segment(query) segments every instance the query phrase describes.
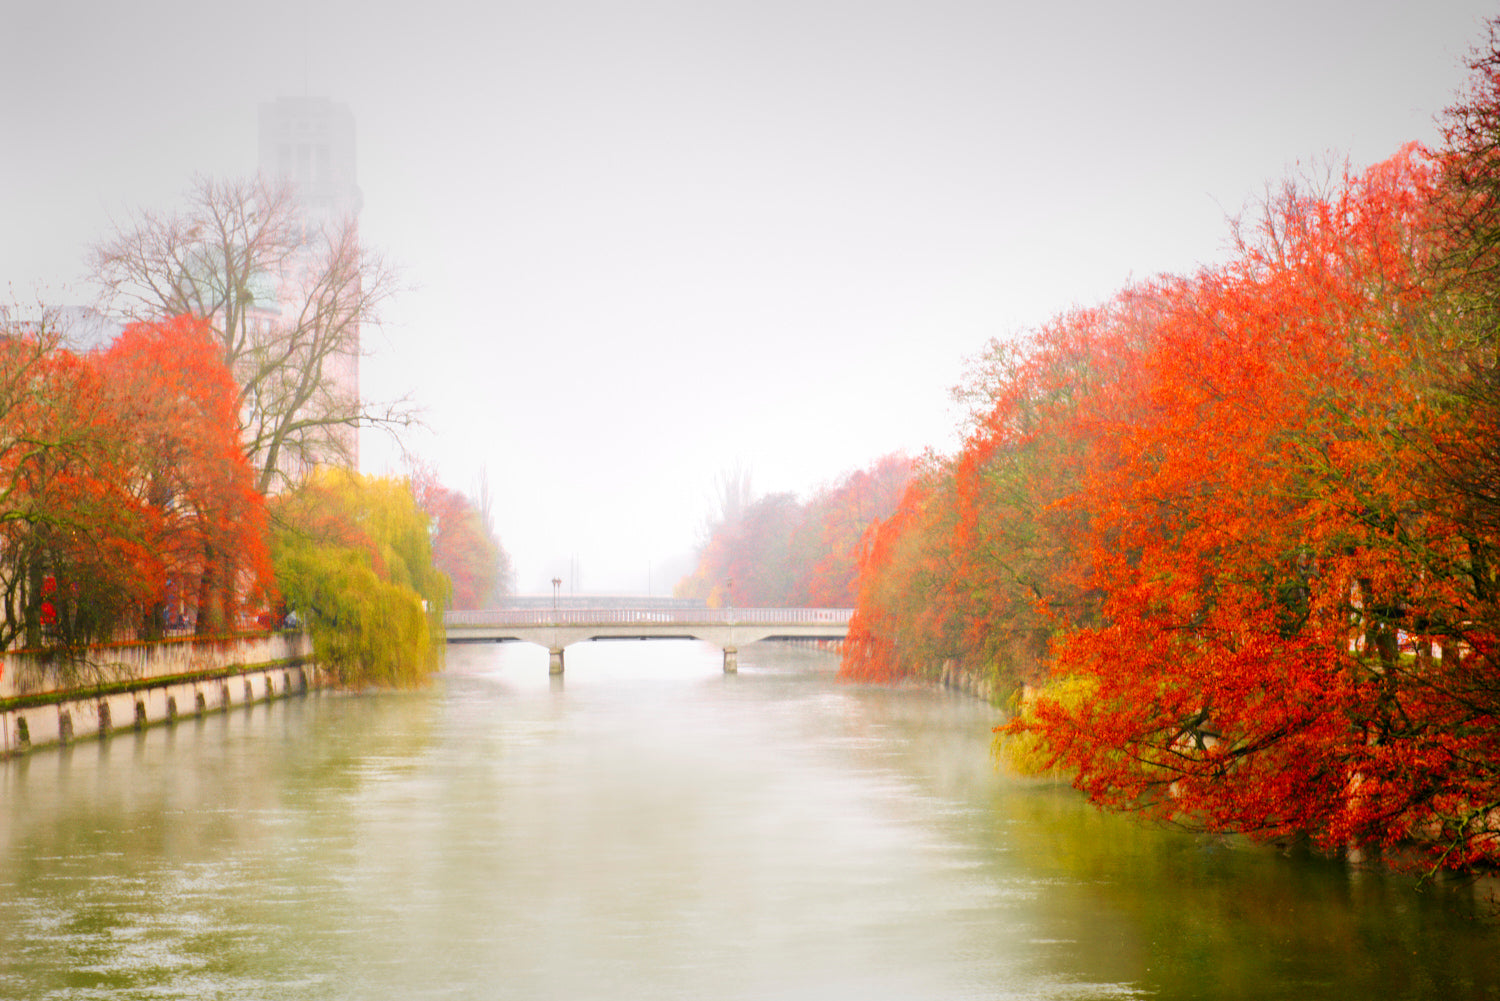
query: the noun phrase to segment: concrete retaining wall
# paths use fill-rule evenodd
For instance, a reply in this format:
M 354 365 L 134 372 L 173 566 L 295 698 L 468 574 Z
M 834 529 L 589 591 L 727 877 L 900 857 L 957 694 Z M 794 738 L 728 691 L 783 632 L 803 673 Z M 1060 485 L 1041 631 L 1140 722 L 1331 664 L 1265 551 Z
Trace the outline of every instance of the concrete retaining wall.
M 961 691 L 987 702 L 994 704 L 1001 693 L 993 680 L 964 667 L 956 661 L 950 659 L 943 663 L 937 677 L 937 686 Z
M 35 747 L 92 738 L 289 695 L 302 694 L 324 682 L 311 661 L 311 641 L 304 633 L 281 634 L 210 641 L 191 639 L 94 649 L 87 665 L 74 665 L 69 673 L 89 680 L 70 689 L 58 687 L 56 666 L 33 654 L 5 654 L 0 664 L 0 758 L 21 753 Z

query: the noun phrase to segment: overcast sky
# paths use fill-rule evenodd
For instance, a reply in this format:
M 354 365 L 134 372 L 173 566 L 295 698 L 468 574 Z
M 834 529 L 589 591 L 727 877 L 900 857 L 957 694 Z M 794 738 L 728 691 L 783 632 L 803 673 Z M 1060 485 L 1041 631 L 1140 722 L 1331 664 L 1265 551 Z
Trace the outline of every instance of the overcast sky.
M 568 588 L 666 592 L 700 535 L 716 474 L 739 463 L 751 467 L 757 492 L 812 490 L 887 452 L 951 448 L 956 417 L 947 394 L 982 345 L 1158 272 L 1181 272 L 1221 259 L 1229 216 L 1296 165 L 1334 155 L 1365 166 L 1412 140 L 1436 140 L 1435 118 L 1464 84 L 1463 60 L 1496 10 L 1478 0 L 1187 2 L 908 0 L 736 0 L 721 2 L 271 0 L 255 3 L 0 0 L 0 295 L 15 302 L 88 303 L 94 291 L 81 283 L 85 247 L 141 208 L 172 209 L 195 173 L 241 177 L 256 168 L 258 106 L 279 96 L 326 96 L 350 105 L 356 120 L 363 237 L 398 265 L 409 288 L 366 336 L 365 394 L 415 397 L 430 427 L 408 441 L 451 485 L 468 490 L 487 464 L 500 532 L 530 592 L 579 566 Z M 380 439 L 365 439 L 365 470 L 401 473 L 401 458 Z

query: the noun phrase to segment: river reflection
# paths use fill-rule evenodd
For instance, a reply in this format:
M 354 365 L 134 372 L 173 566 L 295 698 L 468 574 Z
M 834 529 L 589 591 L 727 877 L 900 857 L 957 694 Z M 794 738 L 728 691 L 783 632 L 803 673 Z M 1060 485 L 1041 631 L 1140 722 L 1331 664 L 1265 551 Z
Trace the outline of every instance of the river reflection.
M 545 650 L 510 645 L 453 647 L 448 672 L 425 693 L 291 700 L 0 764 L 0 998 L 512 999 L 547 998 L 1500 998 L 1496 927 L 1471 916 L 1461 893 L 1415 892 L 1408 882 L 1149 828 L 1092 811 L 1068 790 L 997 774 L 987 754 L 991 709 L 957 695 L 838 685 L 831 656 L 767 643 L 742 649 L 738 676 L 722 675 L 718 650 L 692 642 L 613 643 L 571 647 L 564 679 L 548 679 Z

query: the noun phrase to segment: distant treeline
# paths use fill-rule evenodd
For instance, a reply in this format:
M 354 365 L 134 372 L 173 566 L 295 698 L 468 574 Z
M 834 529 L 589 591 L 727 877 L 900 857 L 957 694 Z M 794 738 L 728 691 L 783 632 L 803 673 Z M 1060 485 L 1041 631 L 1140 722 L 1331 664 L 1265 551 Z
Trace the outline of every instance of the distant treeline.
M 869 527 L 894 511 L 913 464 L 905 456 L 889 455 L 861 470 L 851 472 L 804 503 L 788 492 L 751 497 L 748 475 L 738 472 L 727 475 L 720 485 L 720 509 L 694 572 L 676 585 L 674 596 L 706 602 L 710 607 L 852 607 L 856 592 L 857 569 L 861 540 Z

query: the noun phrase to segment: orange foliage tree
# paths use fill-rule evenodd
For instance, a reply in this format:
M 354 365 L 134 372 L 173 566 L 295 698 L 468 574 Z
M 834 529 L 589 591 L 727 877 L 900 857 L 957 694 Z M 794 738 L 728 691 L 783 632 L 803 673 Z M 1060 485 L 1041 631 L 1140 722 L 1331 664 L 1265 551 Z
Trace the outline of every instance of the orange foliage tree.
M 1308 838 L 1328 848 L 1413 845 L 1442 865 L 1500 860 L 1500 734 L 1495 725 L 1495 541 L 1442 472 L 1443 444 L 1466 440 L 1476 409 L 1455 392 L 1476 358 L 1454 318 L 1463 312 L 1429 280 L 1436 208 L 1450 198 L 1435 162 L 1411 147 L 1389 161 L 1318 187 L 1290 183 L 1271 198 L 1227 265 L 1187 278 L 1164 278 L 1127 290 L 1105 307 L 1055 320 L 1018 348 L 993 347 L 970 397 L 979 405 L 963 450 L 951 461 L 933 463 L 866 548 L 858 609 L 845 654 L 844 675 L 874 681 L 927 672 L 952 657 L 1015 687 L 1044 684 L 1006 731 L 1041 747 L 1044 766 L 1064 768 L 1097 802 L 1218 830 L 1282 839 Z
M 1037 732 L 1095 800 L 1225 829 L 1281 838 L 1311 836 L 1327 846 L 1392 844 L 1443 823 L 1456 800 L 1431 794 L 1464 771 L 1425 739 L 1441 710 L 1433 656 L 1401 657 L 1402 642 L 1430 651 L 1440 642 L 1452 662 L 1468 649 L 1450 633 L 1464 618 L 1460 540 L 1410 481 L 1437 419 L 1428 402 L 1442 361 L 1426 317 L 1432 306 L 1421 283 L 1423 214 L 1431 199 L 1431 170 L 1411 150 L 1321 196 L 1290 187 L 1276 199 L 1231 266 L 1187 280 L 1164 280 L 1132 294 L 1146 297 L 1152 321 L 1129 366 L 1084 408 L 1089 458 L 1076 491 L 1060 505 L 1083 514 L 1076 539 L 1090 589 L 1101 594 L 1098 622 L 1068 629 L 1056 648 L 1058 672 L 1087 680 L 1092 697 L 1065 703 L 1043 697 L 1016 728 Z
M 203 611 L 197 620 L 201 631 L 219 631 L 231 625 L 238 601 L 259 595 L 270 579 L 263 503 L 251 484 L 249 467 L 239 446 L 233 382 L 201 323 L 187 318 L 129 327 L 107 352 L 80 355 L 61 349 L 45 321 L 8 332 L 0 347 L 0 507 L 0 587 L 4 600 L 3 643 L 74 648 L 94 642 L 159 633 L 171 598 Z
M 138 503 L 153 514 L 153 548 L 171 586 L 161 590 L 153 619 L 160 626 L 181 611 L 172 604 L 194 608 L 198 634 L 218 634 L 237 625 L 237 613 L 246 601 L 263 603 L 271 580 L 265 505 L 239 437 L 238 390 L 207 324 L 190 316 L 158 322 L 131 324 L 100 359 L 120 421 L 129 429 L 129 484 Z
M 859 563 L 859 597 L 842 668 L 846 678 L 882 682 L 934 676 L 950 660 L 1008 690 L 1046 670 L 1043 661 L 1056 623 L 1086 619 L 1091 605 L 1089 593 L 1079 585 L 1078 554 L 1071 529 L 1080 516 L 1057 503 L 1076 489 L 1084 453 L 1078 407 L 1091 388 L 1107 384 L 1111 375 L 1125 369 L 1114 333 L 1127 328 L 1128 311 L 1099 309 L 1073 313 L 1048 324 L 1024 344 L 992 343 L 968 386 L 959 392 L 977 408 L 962 450 L 952 460 L 929 456 L 892 517 L 872 531 Z
M 160 584 L 160 563 L 151 545 L 154 526 L 148 514 L 135 504 L 126 487 L 123 430 L 102 377 L 88 359 L 60 349 L 45 328 L 10 334 L 0 346 L 0 392 L 4 398 L 0 421 L 0 581 L 4 599 L 3 646 L 19 641 L 30 648 L 59 644 L 70 648 L 114 637 L 118 630 L 135 624 L 140 607 Z

